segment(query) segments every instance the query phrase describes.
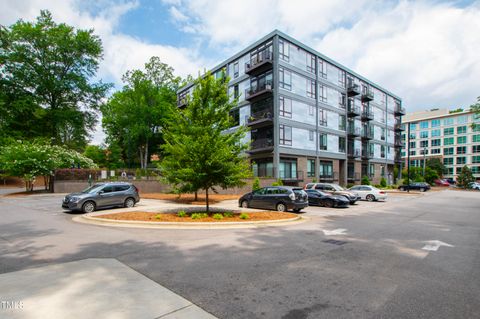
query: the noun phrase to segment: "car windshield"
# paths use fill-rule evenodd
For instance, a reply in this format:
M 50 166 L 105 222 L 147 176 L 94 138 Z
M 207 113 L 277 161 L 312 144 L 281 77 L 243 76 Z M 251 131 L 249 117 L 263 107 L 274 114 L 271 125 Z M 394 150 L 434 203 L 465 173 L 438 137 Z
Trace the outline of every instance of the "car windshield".
M 96 184 L 94 185 L 93 185 L 83 190 L 82 193 L 87 193 L 91 194 L 96 192 L 100 190 L 101 187 L 103 187 L 103 184 Z
M 338 185 L 334 185 L 336 184 L 332 185 L 331 186 L 337 191 L 343 191 L 346 190 L 342 187 Z

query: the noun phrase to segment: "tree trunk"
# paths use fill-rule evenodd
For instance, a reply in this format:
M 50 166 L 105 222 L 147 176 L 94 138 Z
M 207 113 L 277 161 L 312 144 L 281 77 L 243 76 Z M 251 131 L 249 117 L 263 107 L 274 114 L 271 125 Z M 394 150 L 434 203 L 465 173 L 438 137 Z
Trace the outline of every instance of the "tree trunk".
M 144 160 L 143 154 L 143 150 L 141 146 L 139 148 L 140 167 L 143 169 L 143 158 Z
M 44 178 L 44 189 L 47 190 L 48 190 L 49 183 L 49 179 L 50 180 L 48 175 L 45 175 Z
M 206 189 L 206 211 L 208 215 L 209 212 L 209 201 L 208 186 Z
M 198 201 L 198 191 L 195 191 L 194 195 L 195 193 L 195 199 L 193 200 Z
M 149 148 L 148 143 L 148 138 L 147 138 L 145 146 L 144 159 L 144 167 L 142 168 L 147 169 L 148 159 Z

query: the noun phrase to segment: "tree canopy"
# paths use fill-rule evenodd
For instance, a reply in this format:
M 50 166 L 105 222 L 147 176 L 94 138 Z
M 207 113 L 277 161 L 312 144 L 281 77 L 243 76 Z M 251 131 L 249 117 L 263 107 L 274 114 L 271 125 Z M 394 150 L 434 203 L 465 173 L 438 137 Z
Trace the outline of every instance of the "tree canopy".
M 34 23 L 20 20 L 8 28 L 0 28 L 0 111 L 2 115 L 0 121 L 1 135 L 8 135 L 19 138 L 29 138 L 43 136 L 49 138 L 56 145 L 66 145 L 78 149 L 83 148 L 96 121 L 95 111 L 111 85 L 93 81 L 102 57 L 102 50 L 101 40 L 90 30 L 79 30 L 63 23 L 55 24 L 49 11 L 42 11 Z
M 465 165 L 466 166 L 463 166 L 460 173 L 457 177 L 457 184 L 459 187 L 466 188 L 468 187 L 470 183 L 475 181 L 475 177 L 474 177 L 472 172 L 470 168 L 469 167 Z
M 180 82 L 180 78 L 173 76 L 173 68 L 161 62 L 158 57 L 152 57 L 149 62 L 145 64 L 145 71 L 139 70 L 128 71 L 123 78 L 125 85 L 121 91 L 115 93 L 106 104 L 102 105 L 101 109 L 103 116 L 103 126 L 107 135 L 107 141 L 116 143 L 122 148 L 126 158 L 130 161 L 134 158 L 138 159 L 141 168 L 147 168 L 150 153 L 158 151 L 158 145 L 162 143 L 162 130 L 165 120 L 176 106 L 176 91 Z
M 246 127 L 240 126 L 234 130 L 230 130 L 234 122 L 229 112 L 237 105 L 237 101 L 230 98 L 227 92 L 228 79 L 216 79 L 209 73 L 195 80 L 193 94 L 187 98 L 187 106 L 184 110 L 176 109 L 169 119 L 164 131 L 165 144 L 162 146 L 164 157 L 159 166 L 161 173 L 167 182 L 172 185 L 178 193 L 206 190 L 206 208 L 208 213 L 209 207 L 208 193 L 211 189 L 215 191 L 215 187 L 227 188 L 244 185 L 243 179 L 250 176 L 250 168 L 244 153 L 248 146 L 242 143 L 242 139 L 245 135 Z

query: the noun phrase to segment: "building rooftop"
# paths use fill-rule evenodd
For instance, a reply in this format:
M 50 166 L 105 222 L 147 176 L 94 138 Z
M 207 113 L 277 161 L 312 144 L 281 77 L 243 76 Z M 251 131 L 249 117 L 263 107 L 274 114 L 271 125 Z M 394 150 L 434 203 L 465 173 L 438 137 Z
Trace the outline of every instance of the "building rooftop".
M 451 110 L 447 109 L 433 109 L 431 110 L 425 110 L 408 113 L 402 117 L 402 123 L 414 122 L 418 121 L 431 119 L 442 118 L 452 116 L 456 116 L 460 115 L 469 114 L 473 112 L 469 109 L 459 112 L 455 112 L 451 113 Z

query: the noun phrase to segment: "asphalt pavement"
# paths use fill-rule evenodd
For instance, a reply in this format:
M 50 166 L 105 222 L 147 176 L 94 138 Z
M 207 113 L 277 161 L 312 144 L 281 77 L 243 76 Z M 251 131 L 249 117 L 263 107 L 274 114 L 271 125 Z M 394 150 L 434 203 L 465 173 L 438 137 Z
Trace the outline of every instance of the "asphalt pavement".
M 113 228 L 80 224 L 72 221 L 73 214 L 63 212 L 60 207 L 61 195 L 44 195 L 12 198 L 0 197 L 0 274 L 92 258 L 112 258 L 179 295 L 218 318 L 480 318 L 480 192 L 470 192 L 446 190 L 418 195 L 391 195 L 386 202 L 361 202 L 347 209 L 307 208 L 304 216 L 309 218 L 307 222 L 288 226 L 247 229 L 182 230 Z

